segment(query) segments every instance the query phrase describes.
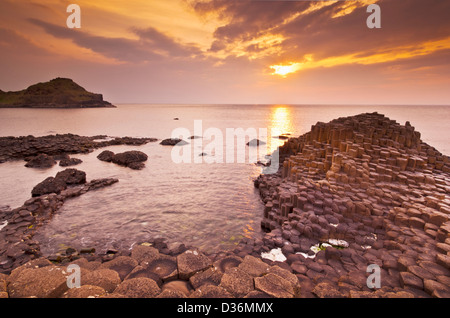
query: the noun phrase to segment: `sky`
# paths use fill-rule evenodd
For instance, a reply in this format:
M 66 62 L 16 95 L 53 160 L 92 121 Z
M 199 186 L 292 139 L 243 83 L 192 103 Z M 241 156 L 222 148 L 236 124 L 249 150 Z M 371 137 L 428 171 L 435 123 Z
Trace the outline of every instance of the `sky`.
M 4 91 L 21 90 L 35 83 L 48 81 L 57 77 L 71 78 L 89 91 L 103 94 L 105 100 L 114 103 L 240 104 L 381 104 L 450 105 L 450 0 L 425 0 L 296 1 L 238 0 L 48 0 L 44 1 L 24 0 L 0 0 L 0 89 Z M 73 3 L 80 6 L 81 28 L 68 28 L 66 21 L 71 13 L 66 8 Z M 381 28 L 368 28 L 366 21 L 371 14 L 367 9 L 370 4 L 379 5 Z

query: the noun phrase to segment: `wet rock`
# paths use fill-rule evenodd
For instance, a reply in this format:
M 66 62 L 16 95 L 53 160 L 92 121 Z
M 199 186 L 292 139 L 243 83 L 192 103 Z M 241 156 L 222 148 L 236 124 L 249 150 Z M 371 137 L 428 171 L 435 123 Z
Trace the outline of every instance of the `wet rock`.
M 266 144 L 267 143 L 263 141 L 258 139 L 253 139 L 246 143 L 247 146 L 257 146 Z
M 181 139 L 177 138 L 167 138 L 169 139 L 165 139 L 160 142 L 161 145 L 174 146 L 182 146 L 187 144 L 189 143 Z
M 60 180 L 66 184 L 69 185 L 78 185 L 86 183 L 86 172 L 71 168 L 69 168 L 64 170 L 57 173 L 55 177 L 56 180 Z
M 177 256 L 178 271 L 180 279 L 188 280 L 192 276 L 196 273 L 202 271 L 206 269 L 212 265 L 210 258 L 205 255 L 197 249 L 190 249 L 181 254 Z
M 64 167 L 77 165 L 82 163 L 83 161 L 81 159 L 75 158 L 67 158 L 69 159 L 64 159 L 60 160 L 59 165 L 59 166 Z
M 25 167 L 36 168 L 49 168 L 56 164 L 56 162 L 53 157 L 46 154 L 40 154 L 30 159 L 25 165 Z
M 35 186 L 31 191 L 32 197 L 35 197 L 43 195 L 52 193 L 56 193 L 58 194 L 62 191 L 67 188 L 67 185 L 63 180 L 52 177 L 48 177 L 43 181 Z
M 153 298 L 159 295 L 161 291 L 159 287 L 155 281 L 151 279 L 143 277 L 134 278 L 123 281 L 115 290 L 114 293 L 120 294 L 132 298 Z
M 133 169 L 137 169 L 137 170 L 141 169 L 145 166 L 142 162 L 147 161 L 148 157 L 146 154 L 140 151 L 132 150 L 134 151 L 128 151 L 121 153 L 116 154 L 112 157 L 111 161 L 119 165 L 129 167 Z
M 105 150 L 101 152 L 97 157 L 99 160 L 107 162 L 111 162 L 114 155 L 115 155 L 114 152 L 107 150 Z

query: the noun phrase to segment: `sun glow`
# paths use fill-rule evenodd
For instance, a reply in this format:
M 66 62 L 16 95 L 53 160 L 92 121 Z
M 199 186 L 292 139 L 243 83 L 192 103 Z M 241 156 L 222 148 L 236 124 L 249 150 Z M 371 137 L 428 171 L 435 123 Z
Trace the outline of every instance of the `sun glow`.
M 273 75 L 279 75 L 285 78 L 288 74 L 297 72 L 301 67 L 302 63 L 295 63 L 291 62 L 291 63 L 283 65 L 284 64 L 278 65 L 271 65 L 270 68 L 274 70 L 272 74 Z

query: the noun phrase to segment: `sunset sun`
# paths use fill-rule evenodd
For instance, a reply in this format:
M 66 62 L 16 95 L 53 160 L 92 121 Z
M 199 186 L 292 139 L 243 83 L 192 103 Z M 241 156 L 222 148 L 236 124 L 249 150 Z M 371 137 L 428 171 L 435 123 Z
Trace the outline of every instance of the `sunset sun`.
M 294 63 L 290 62 L 292 63 L 276 65 L 271 65 L 270 68 L 274 70 L 272 74 L 273 75 L 279 75 L 284 78 L 289 74 L 297 72 L 301 67 L 301 63 Z

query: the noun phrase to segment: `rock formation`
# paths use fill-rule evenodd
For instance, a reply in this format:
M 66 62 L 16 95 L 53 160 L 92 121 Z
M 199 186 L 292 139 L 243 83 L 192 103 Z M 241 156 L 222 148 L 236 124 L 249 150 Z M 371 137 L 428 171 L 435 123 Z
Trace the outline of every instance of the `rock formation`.
M 103 96 L 99 94 L 90 93 L 70 79 L 64 78 L 56 78 L 48 82 L 35 84 L 22 91 L 12 92 L 6 92 L 0 91 L 0 107 L 19 108 L 75 108 L 108 107 L 115 107 L 110 103 L 103 100 Z
M 265 246 L 282 248 L 293 270 L 305 285 L 304 292 L 324 298 L 331 289 L 334 296 L 354 297 L 378 295 L 366 286 L 366 269 L 371 263 L 381 267 L 381 285 L 384 293 L 402 290 L 416 297 L 450 297 L 450 255 L 450 158 L 421 141 L 419 133 L 408 123 L 401 125 L 380 114 L 372 113 L 337 119 L 327 123 L 318 123 L 312 127 L 311 131 L 297 138 L 291 138 L 280 148 L 281 166 L 278 174 L 260 176 L 256 183 L 265 204 L 264 217 L 261 226 L 270 231 L 263 239 Z M 332 240 L 343 240 L 349 245 L 345 248 L 337 248 L 328 243 Z M 310 249 L 315 246 L 319 246 L 315 252 Z

